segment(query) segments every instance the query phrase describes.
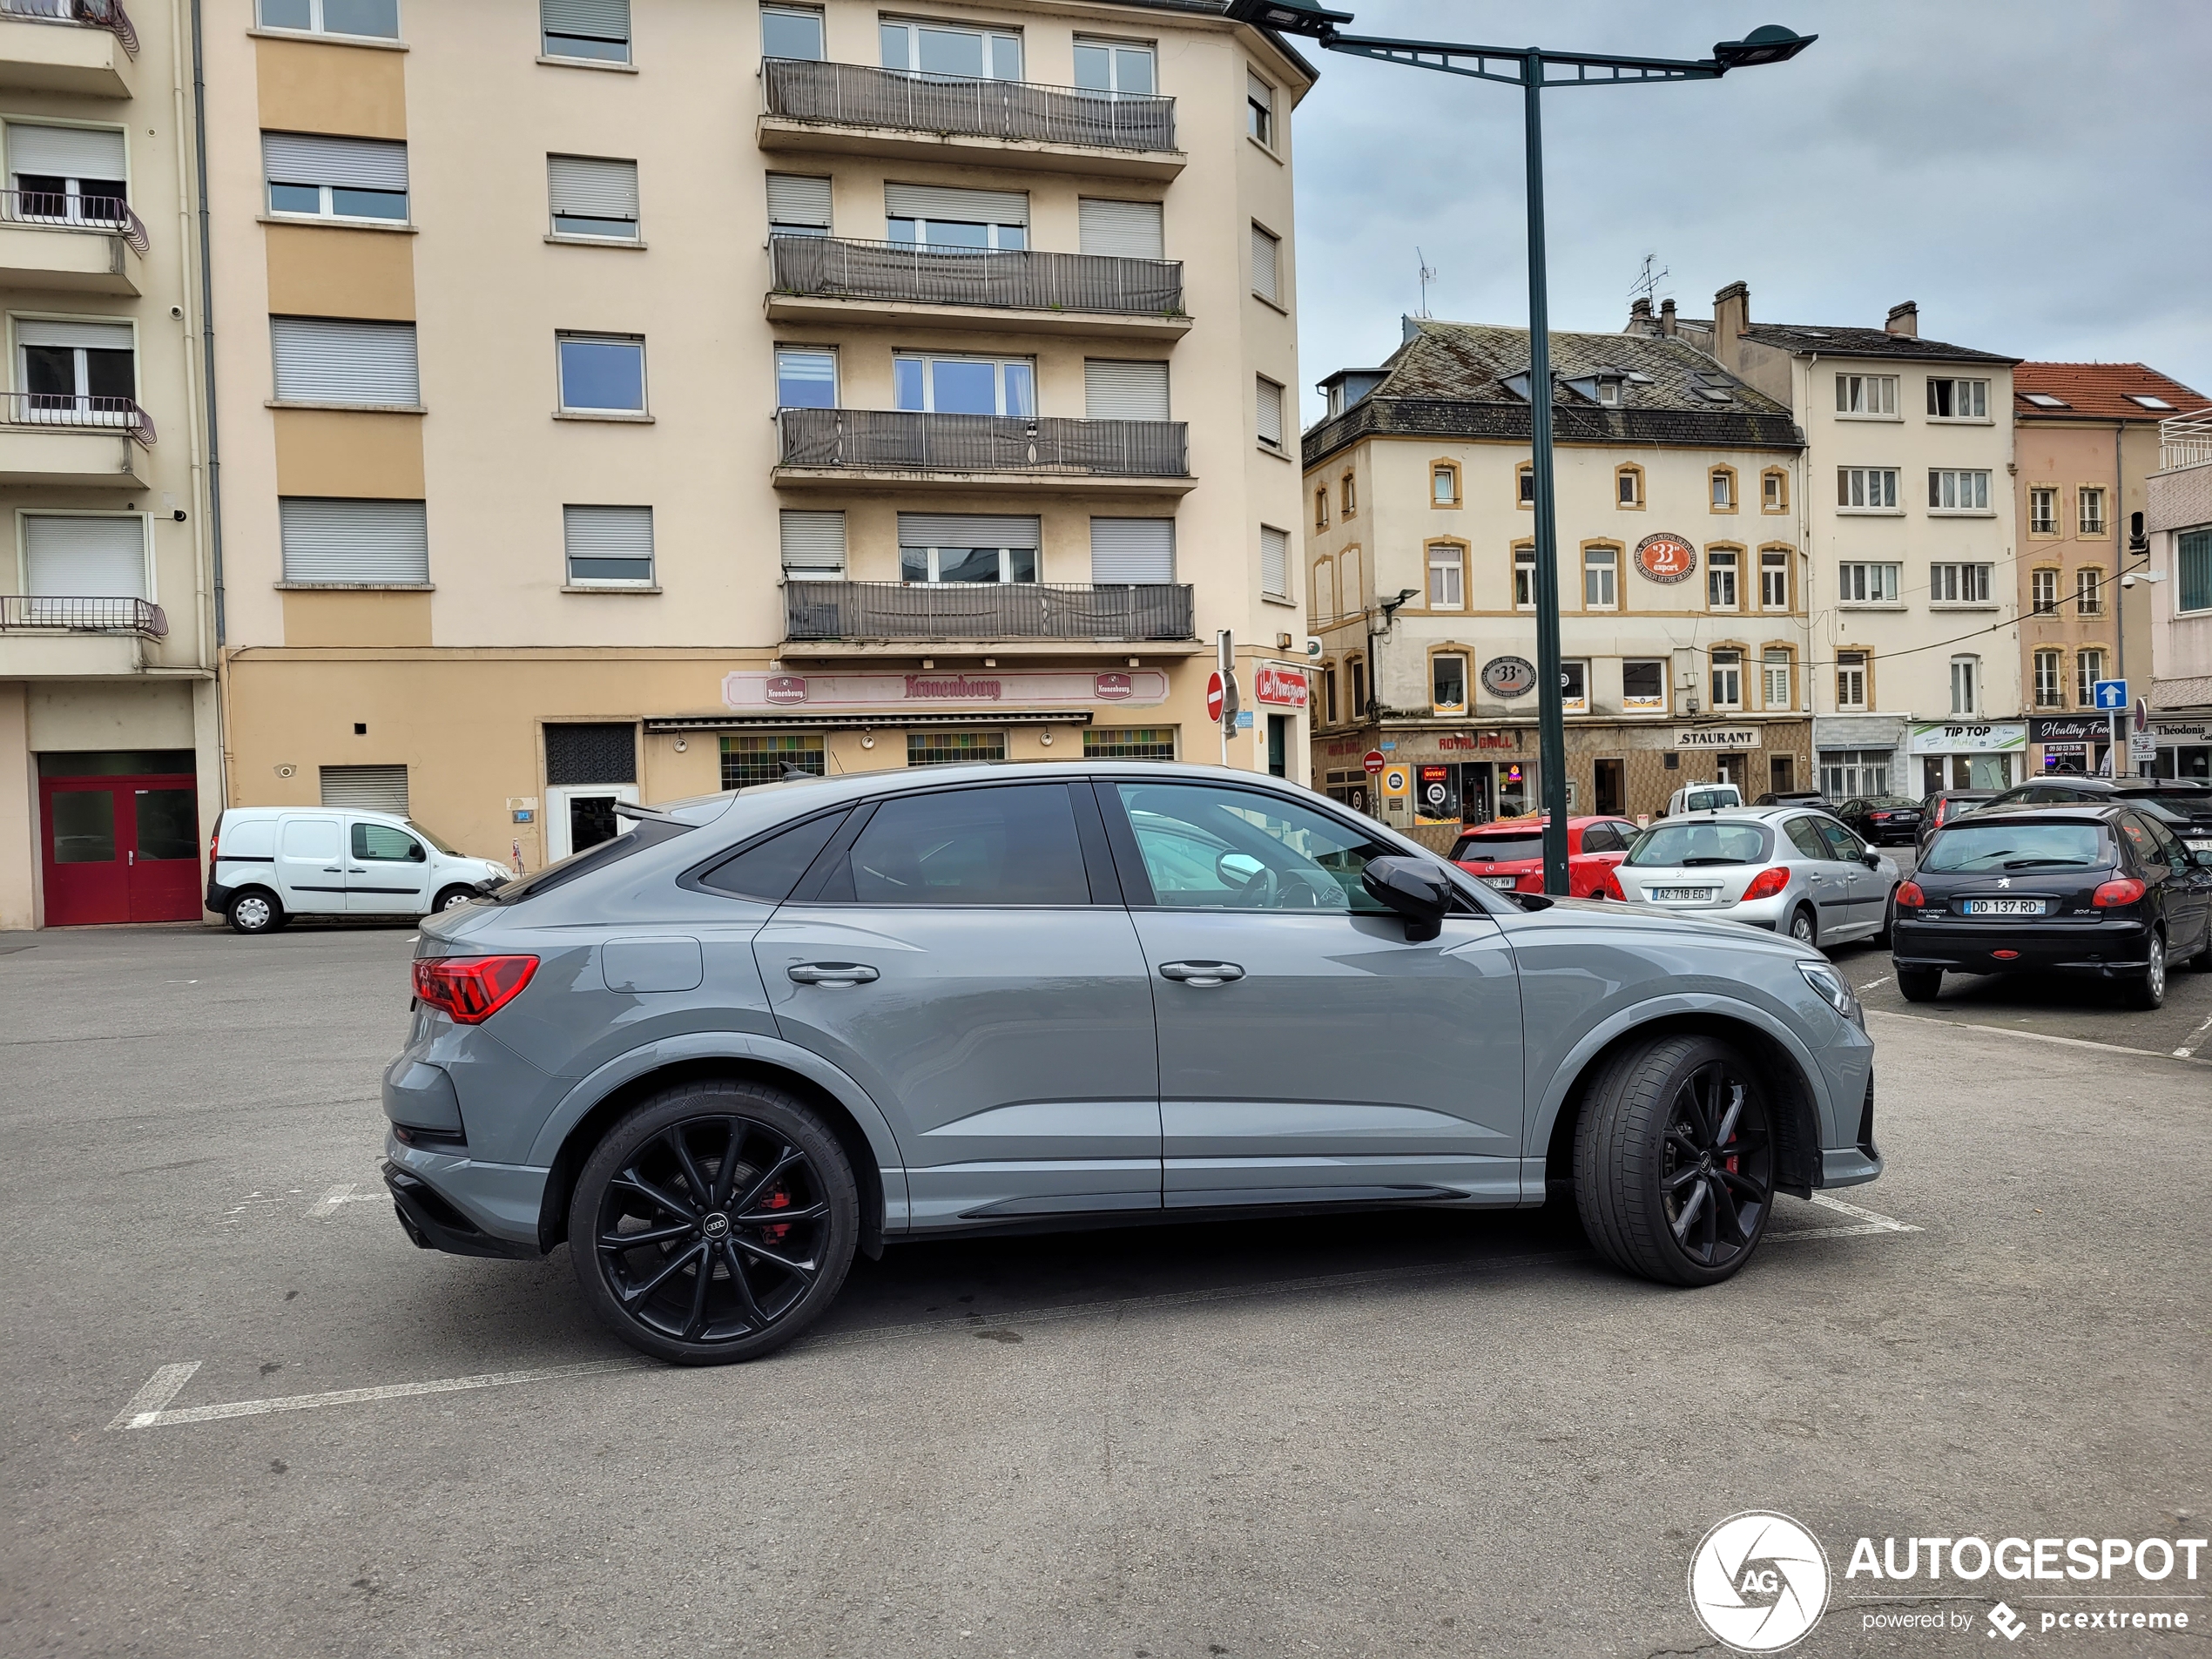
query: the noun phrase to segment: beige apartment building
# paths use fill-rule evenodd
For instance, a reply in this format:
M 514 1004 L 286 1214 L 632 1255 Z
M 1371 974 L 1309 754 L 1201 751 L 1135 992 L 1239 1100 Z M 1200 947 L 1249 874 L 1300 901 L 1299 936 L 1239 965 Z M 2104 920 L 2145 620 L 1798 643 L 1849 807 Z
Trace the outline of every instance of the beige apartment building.
M 0 0 L 0 300 L 7 332 L 5 395 L 0 395 L 0 488 L 9 553 L 0 563 L 0 931 L 51 925 L 187 920 L 199 916 L 204 834 L 220 803 L 212 592 L 200 363 L 199 246 L 194 220 L 191 8 L 182 0 L 143 0 L 131 14 L 116 0 Z
M 2148 480 L 2146 516 L 2147 552 L 2139 564 L 2130 559 L 2138 586 L 2150 589 L 2151 644 L 2148 697 L 2153 756 L 2136 769 L 2160 777 L 2212 781 L 2212 409 L 2169 417 L 2161 426 L 2157 471 Z
M 1683 785 L 1727 778 L 1751 795 L 1804 786 L 1811 761 L 1804 662 L 1807 643 L 1799 433 L 1786 408 L 1735 378 L 1686 341 L 1653 335 L 1554 334 L 1558 556 L 1570 813 L 1657 814 Z M 1539 809 L 1533 473 L 1527 330 L 1407 318 L 1400 347 L 1380 368 L 1340 370 L 1323 381 L 1328 415 L 1305 435 L 1309 608 L 1325 652 L 1316 678 L 1315 785 L 1444 846 L 1460 826 Z M 1373 779 L 1362 767 L 1370 751 L 1387 763 Z
M 1299 498 L 1288 388 L 1296 384 L 1291 116 L 1313 71 L 1277 39 L 1174 0 L 976 4 L 701 0 L 207 0 L 206 33 L 225 476 L 230 801 L 402 808 L 464 851 L 536 866 L 610 833 L 612 801 L 682 797 L 784 776 L 988 758 L 1223 755 L 1204 705 L 1218 630 L 1234 632 L 1252 725 L 1227 746 L 1233 764 L 1304 775 L 1304 677 L 1260 671 L 1305 644 L 1292 561 Z

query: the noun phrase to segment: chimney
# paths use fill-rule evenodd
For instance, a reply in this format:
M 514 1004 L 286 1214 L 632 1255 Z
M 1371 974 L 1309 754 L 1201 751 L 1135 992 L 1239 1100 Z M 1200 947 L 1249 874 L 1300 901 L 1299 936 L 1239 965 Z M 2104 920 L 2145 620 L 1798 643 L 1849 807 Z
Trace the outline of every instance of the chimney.
M 1885 327 L 1888 334 L 1918 338 L 1919 322 L 1917 301 L 1908 300 L 1890 307 Z
M 1623 332 L 1634 334 L 1649 334 L 1654 332 L 1654 321 L 1652 303 L 1649 296 L 1638 296 L 1631 301 L 1628 327 Z
M 1662 336 L 1672 337 L 1676 334 L 1676 308 L 1675 300 L 1670 297 L 1661 301 L 1659 331 Z
M 1740 372 L 1740 337 L 1750 324 L 1748 285 L 1740 280 L 1720 289 L 1714 298 L 1713 325 L 1710 352 L 1730 373 Z

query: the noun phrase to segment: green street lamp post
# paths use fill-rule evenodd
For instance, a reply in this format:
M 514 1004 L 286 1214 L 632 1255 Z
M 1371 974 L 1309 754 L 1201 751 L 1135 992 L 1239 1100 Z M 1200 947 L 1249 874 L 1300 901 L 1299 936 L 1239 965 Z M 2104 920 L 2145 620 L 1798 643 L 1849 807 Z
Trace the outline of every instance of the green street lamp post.
M 1683 60 L 1496 47 L 1347 35 L 1339 31 L 1352 17 L 1305 0 L 1232 0 L 1227 14 L 1238 22 L 1312 39 L 1330 51 L 1519 86 L 1524 91 L 1530 361 L 1527 386 L 1532 427 L 1539 709 L 1545 892 L 1560 896 L 1569 893 L 1561 644 L 1541 146 L 1541 92 L 1554 88 L 1717 79 L 1731 69 L 1787 61 L 1817 39 L 1777 25 L 1763 25 L 1741 40 L 1717 44 L 1708 59 Z

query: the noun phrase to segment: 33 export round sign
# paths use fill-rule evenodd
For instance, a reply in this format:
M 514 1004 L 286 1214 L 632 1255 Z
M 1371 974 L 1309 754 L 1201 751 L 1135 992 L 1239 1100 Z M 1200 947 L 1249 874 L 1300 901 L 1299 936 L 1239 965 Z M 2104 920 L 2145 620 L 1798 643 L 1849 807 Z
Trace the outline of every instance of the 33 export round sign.
M 1638 543 L 1634 554 L 1637 566 L 1649 579 L 1663 583 L 1674 583 L 1685 580 L 1694 572 L 1696 563 L 1696 551 L 1686 539 L 1670 532 L 1661 532 L 1647 536 Z

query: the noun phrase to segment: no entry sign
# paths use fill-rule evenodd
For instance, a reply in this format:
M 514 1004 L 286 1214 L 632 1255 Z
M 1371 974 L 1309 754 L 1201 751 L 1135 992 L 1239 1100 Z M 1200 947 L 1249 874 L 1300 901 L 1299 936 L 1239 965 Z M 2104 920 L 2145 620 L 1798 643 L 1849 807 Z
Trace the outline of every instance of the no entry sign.
M 1371 776 L 1381 773 L 1386 764 L 1385 758 L 1379 751 L 1370 750 L 1364 757 L 1363 763 L 1365 771 Z
M 1223 674 L 1217 670 L 1210 675 L 1206 687 L 1206 708 L 1209 720 L 1217 724 L 1221 720 L 1224 693 L 1224 683 Z

